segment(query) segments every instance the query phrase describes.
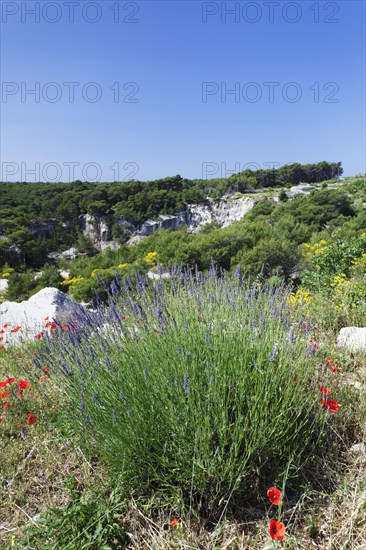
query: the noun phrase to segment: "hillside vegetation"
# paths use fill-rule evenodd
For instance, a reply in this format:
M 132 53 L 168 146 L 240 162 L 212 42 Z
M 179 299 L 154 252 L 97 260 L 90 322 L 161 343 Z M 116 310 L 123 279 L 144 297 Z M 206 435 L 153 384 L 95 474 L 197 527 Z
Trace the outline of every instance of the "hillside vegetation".
M 316 184 L 315 189 L 309 193 L 296 195 L 291 201 L 281 190 L 277 190 L 277 197 L 268 196 L 264 191 L 257 193 L 255 207 L 239 221 L 224 229 L 210 224 L 194 235 L 184 226 L 175 231 L 160 230 L 135 245 L 126 245 L 121 241 L 119 249 L 102 252 L 92 251 L 82 248 L 82 235 L 78 237 L 82 255 L 74 260 L 59 259 L 57 265 L 45 265 L 33 270 L 26 266 L 3 263 L 2 275 L 8 282 L 8 289 L 3 299 L 22 300 L 46 286 L 53 286 L 70 293 L 77 301 L 92 302 L 98 299 L 106 299 L 108 287 L 117 276 L 127 280 L 133 280 L 137 271 L 142 274 L 167 271 L 174 265 L 182 265 L 203 270 L 209 269 L 212 261 L 221 268 L 230 272 L 240 266 L 243 276 L 252 278 L 271 279 L 273 284 L 289 283 L 301 292 L 315 291 L 320 297 L 338 296 L 343 305 L 333 306 L 334 318 L 340 326 L 356 321 L 364 311 L 365 284 L 363 276 L 365 272 L 364 255 L 366 251 L 364 235 L 366 231 L 366 179 L 360 176 L 344 180 L 340 184 L 333 181 Z M 34 241 L 35 246 L 46 247 L 46 241 Z M 68 275 L 65 280 L 60 274 L 61 270 Z M 112 189 L 117 188 L 116 184 L 110 184 Z M 77 189 L 76 183 L 71 189 Z
M 211 225 L 194 235 L 184 227 L 176 231 L 158 231 L 136 244 L 76 258 L 33 269 L 26 265 L 2 264 L 2 277 L 9 282 L 7 297 L 18 300 L 49 284 L 68 291 L 76 300 L 94 301 L 94 312 L 85 311 L 63 326 L 56 323 L 49 336 L 22 347 L 0 346 L 0 449 L 2 460 L 0 479 L 0 547 L 26 549 L 172 549 L 236 550 L 269 548 L 346 550 L 366 545 L 366 405 L 366 353 L 337 347 L 337 333 L 342 326 L 366 326 L 366 179 L 362 176 L 317 184 L 312 192 L 288 200 L 282 185 L 273 195 L 257 189 L 257 204 L 242 220 L 223 229 Z M 60 269 L 68 271 L 67 279 L 60 278 Z
M 47 263 L 47 254 L 76 245 L 84 252 L 91 245 L 82 237 L 80 217 L 87 214 L 107 221 L 110 226 L 113 237 L 121 242 L 126 240 L 125 229 L 118 223 L 122 218 L 125 223 L 138 226 L 148 219 L 155 219 L 161 214 L 171 214 L 179 212 L 188 204 L 201 202 L 207 197 L 218 197 L 228 192 L 249 192 L 257 189 L 296 184 L 301 181 L 318 182 L 342 175 L 341 163 L 331 163 L 323 162 L 318 164 L 304 165 L 296 164 L 274 170 L 246 170 L 227 179 L 205 180 L 190 180 L 177 176 L 146 182 L 137 181 L 108 183 L 90 183 L 78 181 L 69 184 L 29 183 L 0 183 L 0 266 L 6 262 L 29 268 L 40 268 Z M 38 225 L 42 229 L 40 241 L 34 236 Z

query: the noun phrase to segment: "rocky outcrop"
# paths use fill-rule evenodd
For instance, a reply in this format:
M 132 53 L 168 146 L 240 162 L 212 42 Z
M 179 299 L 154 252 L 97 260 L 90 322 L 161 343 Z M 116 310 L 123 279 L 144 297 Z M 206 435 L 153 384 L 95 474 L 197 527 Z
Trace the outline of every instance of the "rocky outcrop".
M 62 252 L 58 252 L 50 253 L 48 255 L 49 260 L 53 260 L 64 259 L 72 260 L 84 254 L 79 253 L 77 249 L 74 247 L 72 247 Z
M 253 208 L 255 201 L 247 197 L 232 198 L 229 197 L 218 200 L 208 200 L 206 204 L 191 205 L 189 208 L 190 214 L 190 222 L 188 225 L 198 231 L 206 224 L 215 222 L 221 227 L 226 227 L 238 221 Z
M 108 249 L 106 248 L 116 249 L 120 246 L 119 242 L 112 238 L 112 225 L 117 224 L 121 229 L 126 239 L 130 243 L 150 235 L 161 229 L 176 231 L 182 224 L 187 226 L 190 232 L 198 232 L 207 224 L 216 223 L 221 227 L 226 227 L 239 220 L 254 207 L 255 201 L 247 197 L 238 197 L 228 196 L 220 199 L 206 199 L 203 203 L 188 205 L 184 211 L 173 215 L 161 215 L 157 220 L 148 220 L 140 226 L 134 226 L 122 217 L 111 220 L 103 218 L 94 217 L 89 214 L 81 215 L 78 223 L 85 237 L 89 239 L 93 247 L 101 251 Z M 55 230 L 57 221 L 55 218 L 42 221 L 34 221 L 29 223 L 28 232 L 38 240 L 44 240 L 50 237 Z M 73 247 L 62 252 L 51 252 L 48 256 L 49 260 L 54 261 L 60 258 L 73 259 L 81 254 Z M 21 249 L 13 244 L 9 251 L 15 264 L 20 261 Z M 69 225 L 66 221 L 63 225 L 66 232 L 70 229 Z
M 52 323 L 68 323 L 75 315 L 85 311 L 81 305 L 74 302 L 67 295 L 55 288 L 44 288 L 28 300 L 20 303 L 10 302 L 5 302 L 0 305 L 0 330 L 1 344 L 6 347 L 10 344 L 16 344 L 25 341 L 35 341 L 36 335 L 52 331 Z
M 199 232 L 204 225 L 215 222 L 222 227 L 226 227 L 239 220 L 254 207 L 255 201 L 247 197 L 242 197 L 234 198 L 229 196 L 221 199 L 207 199 L 204 203 L 188 205 L 184 211 L 173 215 L 161 215 L 155 220 L 148 220 L 140 226 L 134 226 L 122 217 L 113 221 L 123 229 L 126 236 L 131 238 L 127 241 L 131 244 L 144 237 L 151 235 L 160 229 L 176 231 L 181 225 L 187 225 L 190 232 Z M 90 239 L 94 246 L 100 250 L 104 250 L 107 248 L 117 249 L 119 245 L 117 241 L 112 241 L 112 228 L 110 222 L 102 218 L 98 219 L 88 215 L 81 216 L 81 226 L 84 236 Z
M 9 250 L 9 257 L 11 265 L 17 265 L 23 261 L 24 255 L 20 245 L 14 243 L 14 244 L 10 245 Z
M 290 190 L 286 192 L 286 196 L 291 199 L 300 194 L 308 193 L 314 189 L 316 188 L 311 185 L 306 183 L 300 183 L 299 185 L 293 186 L 290 189 Z
M 148 236 L 160 229 L 164 229 L 176 231 L 181 225 L 189 225 L 189 216 L 188 211 L 185 211 L 175 215 L 162 215 L 156 220 L 148 220 L 137 229 L 136 234 L 143 237 Z
M 341 347 L 345 347 L 351 351 L 366 351 L 366 327 L 345 327 L 340 330 L 337 340 L 337 345 Z
M 120 243 L 112 239 L 112 223 L 103 218 L 98 218 L 87 214 L 79 217 L 80 226 L 85 237 L 89 238 L 94 248 L 103 251 L 109 248 L 114 250 L 120 248 Z M 126 236 L 132 235 L 137 228 L 133 226 L 123 218 L 119 218 L 118 220 L 113 220 L 113 223 L 115 223 L 125 230 Z
M 28 231 L 35 239 L 40 240 L 44 240 L 51 237 L 55 230 L 57 220 L 54 218 L 40 221 L 33 221 L 29 222 Z
M 103 242 L 111 241 L 111 228 L 103 218 L 98 218 L 94 217 L 89 214 L 85 215 L 80 217 L 81 228 L 85 237 L 89 238 L 94 245 L 99 245 Z
M 175 215 L 162 215 L 156 220 L 149 220 L 143 224 L 136 232 L 137 235 L 143 236 L 147 236 L 152 234 L 159 229 L 167 229 L 175 231 L 182 225 L 187 225 L 191 232 L 197 232 L 207 224 L 216 223 L 222 227 L 226 227 L 239 220 L 248 212 L 252 209 L 255 203 L 253 200 L 246 197 L 238 198 L 225 198 L 218 200 L 207 199 L 204 203 L 198 204 L 194 204 L 187 206 L 186 210 Z

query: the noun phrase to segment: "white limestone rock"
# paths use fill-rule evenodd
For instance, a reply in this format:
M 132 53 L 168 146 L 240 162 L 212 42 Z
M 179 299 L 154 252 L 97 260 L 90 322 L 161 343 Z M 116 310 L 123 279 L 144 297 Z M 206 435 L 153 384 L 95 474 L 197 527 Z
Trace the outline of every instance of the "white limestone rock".
M 170 274 L 167 272 L 162 272 L 160 273 L 153 270 L 149 270 L 147 273 L 147 277 L 152 280 L 170 279 Z
M 6 292 L 6 291 L 8 287 L 8 280 L 6 279 L 0 279 L 0 292 Z
M 224 228 L 242 219 L 253 207 L 256 202 L 248 197 L 240 197 L 238 198 L 227 198 L 215 200 L 209 199 L 208 200 L 207 204 L 190 205 L 188 208 L 189 212 L 189 227 L 192 232 L 198 232 L 205 224 L 215 222 L 221 227 Z
M 81 305 L 74 302 L 69 296 L 55 288 L 44 288 L 34 295 L 28 300 L 20 303 L 10 302 L 5 302 L 0 305 L 0 329 L 1 345 L 15 344 L 24 341 L 34 341 L 36 335 L 42 332 L 50 332 L 51 326 L 46 327 L 47 323 L 57 322 L 61 324 L 66 323 L 72 319 L 77 310 L 84 309 Z M 11 332 L 17 327 L 22 327 L 15 332 Z
M 341 329 L 337 338 L 337 345 L 341 347 L 345 347 L 352 351 L 366 351 L 366 327 L 345 327 Z

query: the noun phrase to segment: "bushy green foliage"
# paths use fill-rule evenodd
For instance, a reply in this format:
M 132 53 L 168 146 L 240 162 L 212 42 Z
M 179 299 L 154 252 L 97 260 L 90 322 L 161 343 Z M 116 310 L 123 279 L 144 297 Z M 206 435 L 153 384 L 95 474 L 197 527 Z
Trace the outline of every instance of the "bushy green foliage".
M 41 546 L 46 549 L 59 548 L 66 548 L 82 550 L 115 550 L 125 548 L 128 540 L 122 524 L 125 505 L 121 499 L 118 484 L 108 496 L 101 493 L 86 497 L 76 487 L 76 480 L 70 476 L 67 482 L 71 491 L 71 498 L 65 508 L 52 508 L 46 513 L 42 515 L 35 526 L 31 524 L 26 530 L 22 542 L 26 548 L 37 549 Z
M 44 268 L 42 272 L 37 276 L 35 278 L 35 273 L 31 271 L 17 272 L 11 275 L 8 280 L 8 288 L 6 294 L 6 299 L 10 301 L 20 301 L 25 300 L 43 288 L 48 287 L 58 288 L 60 290 L 64 290 L 61 284 L 62 279 L 57 268 L 53 266 L 49 266 Z
M 207 271 L 213 261 L 225 270 L 235 269 L 239 263 L 245 274 L 255 277 L 260 274 L 264 277 L 279 276 L 286 280 L 299 277 L 305 266 L 303 243 L 319 238 L 324 233 L 328 236 L 334 228 L 338 229 L 345 224 L 355 224 L 364 214 L 355 210 L 347 193 L 341 190 L 328 189 L 314 192 L 307 196 L 300 196 L 293 200 L 278 204 L 267 199 L 261 199 L 242 220 L 226 228 L 218 228 L 214 226 L 196 234 L 189 233 L 184 226 L 175 232 L 160 230 L 146 238 L 140 243 L 129 247 L 125 246 L 116 251 L 111 251 L 88 258 L 79 258 L 72 263 L 70 269 L 71 277 L 83 277 L 83 281 L 75 288 L 75 296 L 84 301 L 89 301 L 97 289 L 96 281 L 90 276 L 95 269 L 104 270 L 106 283 L 110 283 L 119 264 L 128 264 L 131 274 L 137 269 L 145 271 L 143 259 L 151 250 L 157 252 L 160 263 L 164 266 L 181 264 Z M 354 232 L 353 225 L 349 231 Z M 100 292 L 105 295 L 103 288 Z
M 192 184 L 178 176 L 154 182 L 150 188 L 140 182 L 129 182 L 126 189 L 125 184 L 79 184 L 60 185 L 61 192 L 71 199 L 74 191 L 78 203 L 77 214 L 88 212 L 88 205 L 103 201 L 109 206 L 105 215 L 113 236 L 121 242 L 121 248 L 115 251 L 96 252 L 91 242 L 71 220 L 56 223 L 53 238 L 43 241 L 34 241 L 24 228 L 16 231 L 8 211 L 4 226 L 12 231 L 9 241 L 0 240 L 0 256 L 10 243 L 20 246 L 24 261 L 29 261 L 36 268 L 43 264 L 48 250 L 57 248 L 64 233 L 65 244 L 72 244 L 84 255 L 72 262 L 60 259 L 59 266 L 70 271 L 70 279 L 79 279 L 77 284 L 62 287 L 64 291 L 69 288 L 75 299 L 85 302 L 93 300 L 98 289 L 102 298 L 106 299 L 106 292 L 95 277 L 95 271 L 108 286 L 115 276 L 119 265 L 128 265 L 122 276 L 132 275 L 137 269 L 145 273 L 149 267 L 143 260 L 149 252 L 157 252 L 162 269 L 176 263 L 207 270 L 213 261 L 229 272 L 239 264 L 244 272 L 252 277 L 262 276 L 267 277 L 277 276 L 298 282 L 306 265 L 302 244 L 315 242 L 323 238 L 330 239 L 339 238 L 345 240 L 353 238 L 359 231 L 366 231 L 366 213 L 363 203 L 365 178 L 357 178 L 337 189 L 334 182 L 330 180 L 327 189 L 317 189 L 306 195 L 301 194 L 292 200 L 276 202 L 269 198 L 260 198 L 253 208 L 241 221 L 223 229 L 211 224 L 197 234 L 191 234 L 184 225 L 174 232 L 161 230 L 133 246 L 124 246 L 123 242 L 127 235 L 126 228 L 115 221 L 120 215 L 119 208 L 132 208 L 131 215 L 141 212 L 141 221 L 147 215 L 156 216 L 160 213 L 169 211 L 167 199 L 170 192 L 177 193 L 176 207 L 187 200 L 187 191 L 198 190 L 197 200 L 202 200 L 201 192 L 205 195 L 213 189 L 223 189 L 229 180 L 212 180 L 212 187 L 207 187 L 207 182 L 196 180 Z M 30 272 L 20 278 L 15 276 L 8 295 L 12 299 L 27 298 L 36 286 Z M 62 224 L 68 224 L 69 229 L 63 228 Z
M 343 275 L 348 279 L 356 260 L 366 253 L 366 232 L 346 240 L 341 239 L 336 234 L 330 242 L 324 241 L 323 247 L 319 249 L 316 245 L 310 248 L 310 252 L 308 258 L 309 269 L 302 274 L 302 280 L 304 285 L 311 290 L 325 289 L 331 292 L 331 286 L 333 281 L 336 276 Z
M 187 505 L 201 514 L 216 514 L 226 500 L 256 500 L 264 486 L 287 472 L 289 488 L 317 460 L 325 460 L 332 444 L 326 437 L 328 420 L 334 430 L 336 419 L 327 417 L 319 404 L 319 386 L 324 382 L 318 359 L 301 331 L 302 321 L 295 318 L 285 290 L 244 286 L 238 271 L 232 278 L 218 277 L 212 269 L 209 276 L 195 278 L 179 271 L 165 286 L 160 282 L 148 287 L 139 278 L 136 286 L 111 294 L 110 319 L 105 318 L 103 327 L 89 322 L 75 338 L 54 340 L 49 349 L 43 351 L 40 360 L 47 362 L 64 392 L 71 423 L 85 445 L 97 450 L 109 463 L 113 475 L 121 475 L 125 487 L 144 495 L 158 494 L 163 504 Z
M 326 311 L 328 317 L 325 321 L 325 325 L 339 327 L 349 325 L 364 325 L 366 314 L 366 232 L 354 236 L 345 240 L 337 234 L 328 242 L 324 240 L 305 247 L 306 253 L 307 268 L 301 275 L 302 284 L 304 288 L 311 291 L 314 297 L 314 309 L 318 308 L 322 311 L 319 301 L 326 300 L 330 303 Z
M 328 179 L 341 176 L 343 171 L 340 163 L 329 163 L 324 161 L 317 164 L 312 164 L 302 165 L 298 163 L 283 166 L 277 169 L 258 170 L 254 171 L 247 169 L 230 177 L 229 181 L 232 185 L 236 185 L 238 191 L 244 192 L 251 188 L 255 188 L 272 187 L 282 185 L 289 183 L 294 184 L 298 184 L 302 182 L 306 182 L 310 183 L 321 182 Z

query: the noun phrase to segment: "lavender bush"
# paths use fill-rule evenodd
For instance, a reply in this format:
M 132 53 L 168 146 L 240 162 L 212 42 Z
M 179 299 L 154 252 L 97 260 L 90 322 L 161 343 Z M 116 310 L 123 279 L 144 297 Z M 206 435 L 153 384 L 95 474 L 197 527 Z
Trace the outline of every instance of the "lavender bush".
M 135 283 L 117 280 L 108 288 L 109 306 L 100 305 L 96 313 L 77 320 L 77 331 L 62 331 L 50 341 L 34 360 L 37 370 L 47 364 L 64 394 L 69 422 L 81 441 L 107 460 L 114 475 L 121 477 L 126 490 L 145 495 L 157 494 L 165 502 L 185 504 L 204 513 L 214 513 L 229 500 L 256 498 L 261 486 L 280 478 L 286 470 L 290 480 L 316 455 L 326 452 L 324 411 L 319 405 L 319 393 L 316 367 L 319 362 L 302 329 L 302 320 L 295 317 L 288 304 L 287 289 L 246 283 L 237 270 L 231 277 L 213 268 L 206 274 L 173 268 L 170 280 L 148 282 L 138 275 Z

